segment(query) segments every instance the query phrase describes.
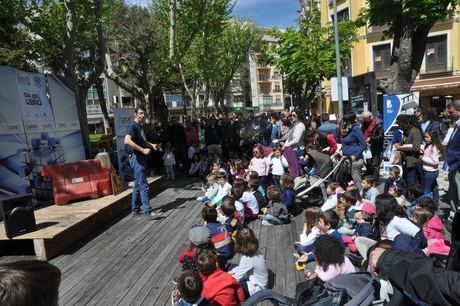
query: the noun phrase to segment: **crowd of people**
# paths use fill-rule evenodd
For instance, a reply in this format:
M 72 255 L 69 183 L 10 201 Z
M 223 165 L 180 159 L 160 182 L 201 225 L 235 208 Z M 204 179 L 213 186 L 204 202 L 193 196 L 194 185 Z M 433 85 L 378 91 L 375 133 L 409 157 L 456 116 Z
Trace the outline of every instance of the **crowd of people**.
M 398 116 L 391 143 L 384 153 L 384 134 L 382 120 L 366 110 L 358 116 L 351 112 L 338 120 L 335 115 L 307 116 L 299 109 L 255 117 L 251 112 L 246 119 L 240 113 L 231 118 L 226 115 L 181 123 L 174 118 L 169 126 L 142 128 L 145 108 L 138 107 L 125 139 L 135 176 L 131 211 L 157 218 L 160 213 L 154 212 L 149 203 L 146 175 L 150 167 L 164 172 L 166 180 L 175 180 L 178 170 L 186 175 L 203 179 L 202 194 L 195 200 L 201 207 L 202 222 L 189 230 L 190 246 L 177 257 L 183 271 L 175 278 L 176 288 L 172 294 L 172 300 L 177 305 L 251 305 L 270 296 L 287 301 L 268 289 L 269 268 L 259 247 L 259 240 L 248 224 L 259 219 L 264 226 L 278 226 L 289 223 L 294 216 L 303 215 L 305 222 L 298 240 L 293 246 L 293 268 L 304 272 L 306 281 L 320 286 L 346 274 L 353 276 L 356 271 L 367 271 L 379 280 L 379 294 L 375 298 L 391 305 L 421 304 L 460 305 L 460 265 L 459 242 L 453 244 L 445 239 L 444 226 L 448 221 L 439 211 L 440 196 L 437 182 L 440 167 L 449 172 L 448 202 L 451 206 L 452 240 L 460 241 L 459 187 L 460 183 L 460 100 L 449 105 L 452 127 L 442 131 L 432 108 L 417 108 L 412 115 L 406 114 Z M 298 198 L 303 187 L 319 196 L 319 201 L 312 203 Z M 382 177 L 380 169 L 385 153 L 393 165 L 386 177 Z M 240 255 L 237 266 L 230 264 L 236 253 Z
M 457 132 L 460 118 L 460 100 L 448 106 L 453 126 L 446 132 L 442 131 L 432 108 L 416 108 L 413 115 L 405 114 L 399 116 L 388 151 L 392 166 L 387 177 L 383 179 L 380 171 L 384 150 L 384 133 L 381 119 L 366 111 L 359 116 L 349 112 L 337 123 L 334 116 L 324 114 L 319 118 L 306 116 L 298 110 L 265 116 L 243 118 L 239 115 L 230 120 L 225 116 L 208 120 L 203 119 L 195 125 L 189 122 L 183 129 L 184 140 L 177 148 L 189 153 L 176 161 L 188 175 L 206 177 L 207 183 L 197 201 L 203 205 L 203 224 L 190 230 L 191 246 L 179 258 L 185 271 L 178 279 L 177 302 L 182 305 L 194 304 L 237 305 L 257 294 L 257 298 L 263 297 L 268 281 L 267 265 L 258 249 L 258 240 L 247 224 L 259 218 L 266 227 L 289 223 L 292 217 L 301 213 L 305 214 L 305 223 L 298 242 L 293 246 L 296 269 L 305 271 L 306 279 L 325 283 L 339 276 L 363 270 L 377 274 L 392 267 L 379 267 L 374 254 L 384 251 L 397 250 L 395 256 L 419 256 L 432 263 L 428 257 L 448 257 L 451 252 L 451 244 L 444 237 L 444 218 L 438 209 L 440 200 L 437 180 L 441 166 L 449 172 L 449 201 L 451 208 L 450 222 L 458 208 L 458 182 L 460 159 L 460 132 Z M 426 292 L 421 295 L 423 284 L 418 280 L 405 279 L 416 291 L 415 295 L 408 295 L 397 276 L 385 279 L 391 288 L 385 302 L 437 304 Z M 323 181 L 326 197 L 316 205 L 301 206 L 296 199 L 298 188 L 303 182 L 327 177 Z M 460 274 L 442 271 L 448 274 L 446 288 L 435 287 L 426 289 L 451 304 L 460 304 L 460 296 L 449 289 L 460 285 Z M 203 288 L 201 292 L 196 291 L 193 298 L 180 298 L 183 290 L 188 290 L 181 281 L 184 273 L 199 287 Z M 232 268 L 227 263 L 236 253 L 242 255 L 239 265 Z M 338 176 L 324 175 L 338 169 L 343 172 Z M 386 260 L 388 265 L 401 261 L 399 257 Z M 181 129 L 178 123 L 172 123 L 174 133 Z M 417 273 L 418 266 L 410 265 L 410 273 Z M 197 230 L 201 239 L 197 242 L 193 238 Z M 210 271 L 203 262 L 213 265 Z

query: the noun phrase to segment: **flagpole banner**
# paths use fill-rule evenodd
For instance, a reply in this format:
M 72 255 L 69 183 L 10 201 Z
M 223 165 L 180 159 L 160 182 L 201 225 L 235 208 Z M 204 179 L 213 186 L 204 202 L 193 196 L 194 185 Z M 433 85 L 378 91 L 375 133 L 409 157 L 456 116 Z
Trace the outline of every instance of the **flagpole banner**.
M 76 111 L 76 102 L 72 91 L 65 97 L 56 96 L 51 88 L 50 97 L 54 97 L 54 106 L 49 100 L 47 90 L 47 78 L 41 74 L 20 71 L 9 67 L 0 66 L 0 145 L 2 149 L 0 155 L 0 197 L 18 194 L 31 194 L 35 206 L 52 201 L 52 183 L 43 180 L 40 174 L 41 167 L 85 159 L 83 144 L 79 127 L 68 123 L 79 119 Z M 54 109 L 60 109 L 63 104 L 74 104 L 73 110 L 70 106 L 68 113 L 72 112 L 71 118 L 63 118 L 59 117 L 61 121 L 65 121 L 68 126 L 73 128 L 68 130 L 57 127 Z M 61 83 L 58 87 L 65 87 Z
M 113 108 L 114 119 L 114 123 L 116 138 L 118 160 L 119 176 L 126 181 L 133 179 L 133 170 L 129 164 L 128 155 L 126 149 L 126 145 L 124 144 L 124 140 L 126 133 L 127 128 L 129 124 L 133 119 L 135 108 Z

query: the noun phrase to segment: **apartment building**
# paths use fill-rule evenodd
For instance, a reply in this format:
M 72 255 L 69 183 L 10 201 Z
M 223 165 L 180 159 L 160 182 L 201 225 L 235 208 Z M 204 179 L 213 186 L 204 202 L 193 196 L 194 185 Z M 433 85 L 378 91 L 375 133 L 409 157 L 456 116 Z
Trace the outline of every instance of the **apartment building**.
M 430 31 L 425 53 L 425 57 L 419 74 L 410 91 L 420 91 L 420 101 L 421 105 L 436 107 L 440 111 L 444 109 L 445 105 L 455 99 L 460 98 L 460 16 L 458 12 L 454 17 L 438 22 Z M 387 39 L 382 36 L 387 27 L 366 26 L 358 29 L 359 41 L 354 44 L 348 70 L 344 75 L 353 76 L 363 75 L 374 70 L 377 81 L 388 78 L 392 46 L 392 39 Z M 366 3 L 364 0 L 337 0 L 338 21 L 355 19 Z M 320 1 L 321 23 L 325 24 L 333 21 L 333 13 L 332 0 Z M 325 83 L 325 109 L 330 112 L 337 111 L 337 103 L 330 103 L 330 85 Z M 309 11 L 306 7 L 301 11 Z M 309 0 L 304 1 L 308 5 Z
M 267 54 L 261 53 L 257 53 L 249 55 L 250 81 L 251 87 L 252 105 L 255 111 L 266 112 L 283 110 L 286 107 L 291 106 L 291 96 L 284 91 L 283 84 L 283 79 L 280 71 L 268 62 Z M 277 43 L 276 38 L 268 34 L 263 34 L 263 43 L 270 45 Z
M 113 118 L 113 108 L 120 107 L 134 107 L 134 100 L 131 95 L 119 87 L 116 83 L 109 79 L 105 77 L 105 74 L 100 77 L 103 81 L 104 96 L 106 101 L 107 109 L 109 114 L 109 118 Z M 86 102 L 86 109 L 87 113 L 88 123 L 92 132 L 104 130 L 103 117 L 96 88 L 93 84 L 88 91 Z

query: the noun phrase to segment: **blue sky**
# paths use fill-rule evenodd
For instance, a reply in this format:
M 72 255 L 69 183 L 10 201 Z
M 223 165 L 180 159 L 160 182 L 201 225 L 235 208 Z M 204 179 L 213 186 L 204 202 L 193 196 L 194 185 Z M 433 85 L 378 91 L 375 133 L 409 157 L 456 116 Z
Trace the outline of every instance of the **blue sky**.
M 273 27 L 284 28 L 288 26 L 295 26 L 299 14 L 298 12 L 300 7 L 299 0 L 238 0 L 233 11 L 234 16 L 246 18 L 251 20 L 259 26 L 272 28 Z M 144 5 L 148 3 L 152 0 L 126 0 L 129 3 Z

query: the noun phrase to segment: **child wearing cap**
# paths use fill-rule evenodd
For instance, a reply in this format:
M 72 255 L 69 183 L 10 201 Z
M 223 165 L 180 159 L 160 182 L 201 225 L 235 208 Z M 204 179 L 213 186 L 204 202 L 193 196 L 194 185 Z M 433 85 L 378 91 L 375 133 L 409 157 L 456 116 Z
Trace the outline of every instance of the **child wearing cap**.
M 360 209 L 356 209 L 355 218 L 356 222 L 355 223 L 355 234 L 351 236 L 347 235 L 343 235 L 342 238 L 344 242 L 352 253 L 357 253 L 357 249 L 354 240 L 358 237 L 368 237 L 371 232 L 373 223 L 373 219 L 376 211 L 374 206 L 370 203 L 365 203 Z
M 215 247 L 211 241 L 211 232 L 205 227 L 201 225 L 193 225 L 189 232 L 189 236 L 190 244 L 189 248 L 178 256 L 179 261 L 182 265 L 182 270 L 190 270 L 194 271 L 199 272 L 199 268 L 196 259 L 199 254 L 205 250 L 209 249 L 216 253 Z

